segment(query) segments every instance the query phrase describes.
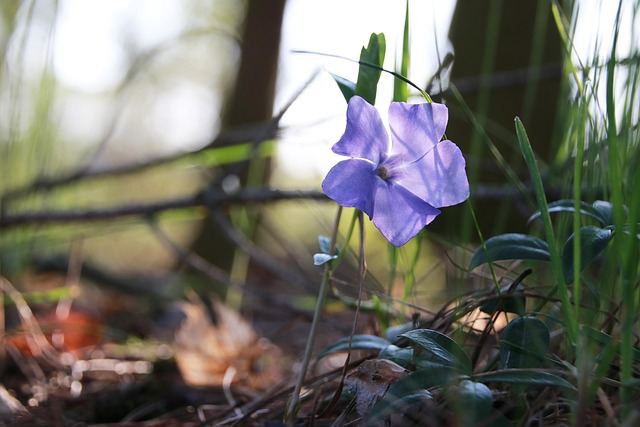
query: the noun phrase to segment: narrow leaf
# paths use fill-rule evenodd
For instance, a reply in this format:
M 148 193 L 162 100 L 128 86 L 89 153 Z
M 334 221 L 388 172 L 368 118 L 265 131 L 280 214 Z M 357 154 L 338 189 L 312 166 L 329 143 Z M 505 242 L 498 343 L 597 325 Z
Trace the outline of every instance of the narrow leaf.
M 236 145 L 219 147 L 205 150 L 198 156 L 197 160 L 203 165 L 217 166 L 246 160 L 252 158 L 263 158 L 271 156 L 274 151 L 274 141 L 269 141 L 261 144 L 260 148 L 256 152 L 254 144 L 246 143 Z
M 613 225 L 613 216 L 611 203 L 598 200 L 591 204 L 580 200 L 580 214 L 590 217 L 597 220 L 603 226 Z M 548 204 L 549 209 L 549 213 L 560 213 L 562 212 L 571 213 L 575 211 L 574 202 L 572 199 L 563 199 Z M 540 217 L 541 211 L 537 211 L 529 217 L 528 222 L 531 222 Z
M 571 343 L 576 343 L 578 332 L 578 323 L 563 276 L 561 255 L 559 249 L 555 243 L 556 241 L 555 234 L 551 220 L 544 187 L 541 176 L 533 150 L 524 126 L 519 118 L 516 117 L 515 122 L 516 134 L 525 162 L 530 173 L 533 186 L 535 191 L 537 204 L 541 212 L 541 217 L 546 241 L 551 243 L 549 247 L 549 253 L 554 281 L 555 288 L 559 294 L 561 303 L 561 307 L 566 326 L 567 334 Z
M 486 240 L 485 244 L 487 249 L 486 253 L 483 247 L 478 248 L 472 257 L 469 266 L 469 271 L 474 268 L 491 260 L 492 262 L 496 261 L 517 259 L 520 260 L 535 260 L 550 261 L 550 253 L 548 244 L 544 241 L 538 238 L 529 235 L 514 233 L 508 233 L 501 235 L 492 237 Z
M 356 95 L 356 83 L 344 78 L 331 73 L 331 75 L 336 82 L 346 101 L 348 103 L 352 96 Z
M 590 340 L 595 342 L 599 344 L 603 349 L 607 349 L 615 345 L 617 353 L 619 350 L 620 341 L 612 336 L 591 327 L 585 325 L 581 329 L 581 333 Z M 632 348 L 632 356 L 634 363 L 640 363 L 640 350 L 637 348 Z
M 409 0 L 407 0 L 406 3 L 402 50 L 400 53 L 400 58 L 396 60 L 396 72 L 403 76 L 408 77 L 408 73 L 410 56 L 409 19 Z M 393 100 L 396 101 L 406 102 L 409 94 L 407 82 L 398 78 L 394 78 L 394 91 Z

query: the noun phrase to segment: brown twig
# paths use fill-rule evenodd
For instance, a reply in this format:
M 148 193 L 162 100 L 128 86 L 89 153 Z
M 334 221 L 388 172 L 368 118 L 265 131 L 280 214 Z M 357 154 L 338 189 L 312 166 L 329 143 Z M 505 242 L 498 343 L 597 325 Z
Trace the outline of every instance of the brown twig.
M 261 203 L 297 199 L 307 199 L 323 201 L 329 200 L 324 193 L 317 191 L 303 191 L 273 190 L 264 188 L 250 189 L 228 194 L 216 189 L 206 189 L 194 195 L 173 199 L 144 204 L 126 204 L 109 208 L 95 209 L 75 209 L 17 213 L 13 214 L 3 212 L 0 218 L 0 230 L 18 226 L 29 225 L 56 224 L 118 219 L 128 217 L 136 217 L 152 216 L 163 212 L 180 209 L 208 206 L 217 206 L 242 203 Z
M 285 307 L 292 313 L 302 314 L 307 315 L 308 313 L 301 310 L 294 304 L 288 296 L 280 297 L 271 292 L 262 290 L 262 287 L 255 284 L 240 282 L 232 279 L 228 273 L 195 254 L 185 250 L 172 241 L 160 227 L 152 220 L 149 225 L 156 236 L 174 255 L 177 259 L 196 271 L 213 280 L 234 288 L 260 299 L 262 302 L 277 306 Z
M 197 151 L 153 159 L 143 163 L 129 164 L 106 169 L 94 170 L 83 167 L 64 176 L 50 178 L 42 177 L 37 178 L 31 183 L 25 186 L 8 191 L 3 196 L 3 204 L 37 191 L 46 191 L 85 180 L 124 175 L 138 172 L 184 159 L 197 156 L 203 152 L 208 150 L 242 144 L 254 140 L 258 137 L 265 138 L 265 129 L 271 129 L 270 124 L 262 124 L 251 127 L 246 127 L 242 129 L 226 131 L 217 136 L 215 140 L 205 147 Z M 268 137 L 275 137 L 276 133 L 271 133 Z
M 0 230 L 23 225 L 61 224 L 67 223 L 106 220 L 110 220 L 134 216 L 151 216 L 167 211 L 196 207 L 251 203 L 265 203 L 286 200 L 306 200 L 331 201 L 323 192 L 316 190 L 283 190 L 264 188 L 246 188 L 234 193 L 227 193 L 215 188 L 207 188 L 193 195 L 143 204 L 125 204 L 109 208 L 93 209 L 83 209 L 53 210 L 17 213 L 0 212 Z M 509 185 L 478 185 L 474 191 L 477 200 L 500 200 L 506 198 L 517 198 L 520 194 L 517 189 Z M 560 192 L 548 191 L 547 195 L 550 200 L 561 198 Z

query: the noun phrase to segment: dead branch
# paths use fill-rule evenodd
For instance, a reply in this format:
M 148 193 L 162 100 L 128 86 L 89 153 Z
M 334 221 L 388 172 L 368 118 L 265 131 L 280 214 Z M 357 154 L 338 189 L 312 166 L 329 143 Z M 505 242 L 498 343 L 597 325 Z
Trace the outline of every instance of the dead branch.
M 303 199 L 323 201 L 329 200 L 325 194 L 320 191 L 303 191 L 275 190 L 263 188 L 250 188 L 229 194 L 216 189 L 206 189 L 194 195 L 173 199 L 144 204 L 126 204 L 109 208 L 91 209 L 48 210 L 37 212 L 9 213 L 4 212 L 0 213 L 0 229 L 8 229 L 14 227 L 28 225 L 57 224 L 81 222 L 113 220 L 129 217 L 139 217 L 152 216 L 167 211 L 207 206 L 221 206 L 233 204 L 263 203 L 286 200 Z

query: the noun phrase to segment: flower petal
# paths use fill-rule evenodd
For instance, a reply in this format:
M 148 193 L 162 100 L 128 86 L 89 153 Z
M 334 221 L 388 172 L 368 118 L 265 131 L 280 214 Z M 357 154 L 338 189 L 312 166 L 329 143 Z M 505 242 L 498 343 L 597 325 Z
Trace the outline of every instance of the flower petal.
M 374 201 L 377 181 L 383 181 L 376 175 L 376 166 L 367 160 L 357 159 L 342 160 L 338 163 L 329 171 L 322 184 L 323 191 L 332 199 L 342 206 L 347 207 L 354 207 L 361 210 L 371 217 L 373 214 Z
M 381 154 L 385 155 L 389 148 L 389 139 L 388 134 L 377 110 L 362 98 L 358 96 L 353 96 L 348 103 L 346 129 L 341 139 L 331 148 L 335 153 L 350 157 L 367 159 L 378 165 Z
M 445 131 L 448 119 L 448 110 L 445 105 L 435 103 L 409 104 L 401 102 L 392 102 L 389 108 L 389 121 L 392 139 L 392 154 L 402 156 L 406 162 L 411 162 L 421 157 L 440 141 Z
M 425 226 L 436 218 L 440 211 L 407 191 L 402 187 L 379 180 L 378 189 L 375 194 L 375 208 L 372 220 L 374 224 L 393 246 L 402 246 L 419 232 Z
M 400 175 L 394 180 L 396 184 L 403 187 L 411 193 L 422 199 L 431 205 L 439 208 L 454 205 L 462 202 L 469 197 L 469 186 L 465 168 L 465 161 L 461 152 L 457 145 L 451 141 L 446 140 L 439 143 L 421 159 L 404 167 Z

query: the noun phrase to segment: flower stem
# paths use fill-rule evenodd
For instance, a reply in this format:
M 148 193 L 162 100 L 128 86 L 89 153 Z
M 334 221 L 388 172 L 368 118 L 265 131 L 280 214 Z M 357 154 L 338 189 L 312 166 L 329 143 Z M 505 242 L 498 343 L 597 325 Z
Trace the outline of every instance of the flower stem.
M 333 268 L 333 262 L 327 262 L 324 266 L 323 278 L 320 287 L 313 318 L 303 358 L 292 396 L 288 402 L 285 414 L 284 421 L 290 424 L 294 422 L 299 408 L 300 396 L 301 391 L 311 357 L 316 336 L 322 313 L 326 300 Z M 342 211 L 341 205 L 338 209 L 332 234 L 330 250 L 329 255 L 333 255 L 335 251 L 338 229 Z

